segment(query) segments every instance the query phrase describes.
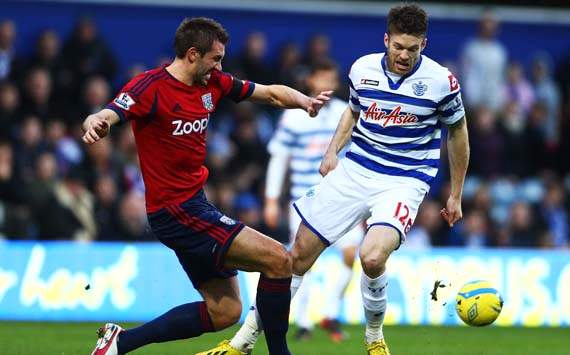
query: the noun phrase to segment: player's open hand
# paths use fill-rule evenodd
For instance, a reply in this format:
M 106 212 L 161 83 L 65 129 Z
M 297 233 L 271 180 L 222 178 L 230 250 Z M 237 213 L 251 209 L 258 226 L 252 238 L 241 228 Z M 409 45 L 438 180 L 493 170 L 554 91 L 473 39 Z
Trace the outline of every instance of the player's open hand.
M 309 104 L 307 108 L 307 111 L 310 117 L 315 117 L 318 113 L 321 108 L 330 100 L 333 93 L 333 91 L 324 91 L 315 97 L 311 97 L 310 100 Z
M 338 163 L 338 158 L 336 154 L 330 154 L 326 153 L 321 162 L 319 170 L 320 174 L 324 177 L 325 176 L 331 171 L 335 169 Z
M 87 144 L 92 144 L 98 141 L 109 133 L 110 127 L 109 123 L 103 118 L 95 115 L 89 115 L 85 120 L 82 125 L 82 127 L 84 134 L 82 138 L 83 142 Z
M 440 213 L 443 219 L 448 223 L 449 227 L 453 227 L 455 223 L 463 217 L 462 212 L 461 204 L 461 200 L 450 196 L 447 202 L 446 207 L 441 210 Z

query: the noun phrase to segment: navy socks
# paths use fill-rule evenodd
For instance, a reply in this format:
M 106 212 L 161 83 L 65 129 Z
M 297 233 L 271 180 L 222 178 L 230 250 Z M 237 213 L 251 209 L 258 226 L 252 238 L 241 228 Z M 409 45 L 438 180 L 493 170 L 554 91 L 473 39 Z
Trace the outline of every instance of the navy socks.
M 290 290 L 291 278 L 272 279 L 261 275 L 258 285 L 256 300 L 257 307 L 263 326 L 270 355 L 290 355 L 287 345 L 286 339 L 286 335 L 288 328 L 288 324 L 291 296 Z
M 206 302 L 195 302 L 178 306 L 172 309 L 155 319 L 138 327 L 123 331 L 119 334 L 118 349 L 119 354 L 124 354 L 147 344 L 164 342 L 195 337 L 207 332 L 214 331 L 212 323 L 206 307 Z

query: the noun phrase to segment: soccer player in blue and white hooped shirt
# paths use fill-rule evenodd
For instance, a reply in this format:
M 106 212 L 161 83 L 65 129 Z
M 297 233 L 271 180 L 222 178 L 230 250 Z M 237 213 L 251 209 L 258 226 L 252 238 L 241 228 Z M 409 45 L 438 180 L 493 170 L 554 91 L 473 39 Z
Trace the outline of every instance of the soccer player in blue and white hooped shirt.
M 438 171 L 442 125 L 448 128 L 447 145 L 450 163 L 451 191 L 445 207 L 440 212 L 450 227 L 462 218 L 461 197 L 469 156 L 467 125 L 458 82 L 449 70 L 420 53 L 426 47 L 427 17 L 425 11 L 416 5 L 402 5 L 391 9 L 388 16 L 388 29 L 384 37 L 386 52 L 367 55 L 357 60 L 350 70 L 350 102 L 343 114 L 320 167 L 321 174 L 325 176 L 321 183 L 311 188 L 293 205 L 303 221 L 298 230 L 293 250 L 293 267 L 292 296 L 300 280 L 324 249 L 335 242 L 358 224 L 362 219 L 366 219 L 368 230 L 359 252 L 363 270 L 361 286 L 366 324 L 365 340 L 368 354 L 389 354 L 382 330 L 387 301 L 387 283 L 386 262 L 391 253 L 401 245 L 413 223 L 420 205 Z M 336 154 L 351 140 L 346 158 L 339 161 Z M 246 353 L 245 347 L 227 355 Z

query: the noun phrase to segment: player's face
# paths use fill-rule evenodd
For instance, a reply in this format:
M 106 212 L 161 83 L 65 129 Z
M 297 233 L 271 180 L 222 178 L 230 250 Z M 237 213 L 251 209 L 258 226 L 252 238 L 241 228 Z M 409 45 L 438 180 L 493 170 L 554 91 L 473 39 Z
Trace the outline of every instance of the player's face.
M 198 56 L 197 64 L 196 81 L 201 83 L 203 85 L 207 85 L 208 81 L 210 78 L 211 72 L 215 69 L 222 70 L 221 62 L 225 54 L 225 45 L 218 41 L 214 41 L 214 42 L 210 51 L 201 56 Z
M 338 75 L 336 70 L 318 70 L 311 74 L 307 79 L 307 84 L 308 88 L 312 95 L 316 95 L 322 91 L 335 90 L 338 88 Z
M 426 37 L 419 37 L 407 34 L 385 34 L 384 41 L 387 51 L 388 57 L 387 62 L 389 71 L 400 75 L 404 75 L 410 72 L 420 58 L 421 52 L 426 46 Z

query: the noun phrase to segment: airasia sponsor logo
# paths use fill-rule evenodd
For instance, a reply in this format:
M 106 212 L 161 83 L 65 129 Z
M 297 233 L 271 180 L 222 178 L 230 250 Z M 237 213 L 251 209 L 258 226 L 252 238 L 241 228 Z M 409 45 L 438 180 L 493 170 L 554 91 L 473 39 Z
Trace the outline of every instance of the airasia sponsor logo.
M 401 113 L 401 106 L 398 106 L 390 112 L 384 112 L 378 107 L 376 103 L 372 103 L 364 113 L 365 121 L 377 121 L 379 125 L 385 127 L 389 125 L 401 125 L 418 122 L 419 120 L 417 116 L 409 113 Z

